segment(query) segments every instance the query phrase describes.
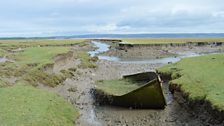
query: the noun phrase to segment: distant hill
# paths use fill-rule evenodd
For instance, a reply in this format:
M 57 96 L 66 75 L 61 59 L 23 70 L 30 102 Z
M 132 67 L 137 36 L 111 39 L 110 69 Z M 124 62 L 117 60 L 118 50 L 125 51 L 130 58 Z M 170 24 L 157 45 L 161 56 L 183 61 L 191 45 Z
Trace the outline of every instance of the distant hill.
M 79 35 L 65 36 L 61 36 L 43 37 L 14 37 L 4 38 L 0 38 L 0 40 L 5 40 L 22 39 L 61 39 L 78 38 L 197 38 L 197 37 L 201 38 L 208 37 L 208 38 L 215 37 L 224 37 L 224 33 L 165 33 L 159 34 L 160 33 L 156 34 L 89 34 Z

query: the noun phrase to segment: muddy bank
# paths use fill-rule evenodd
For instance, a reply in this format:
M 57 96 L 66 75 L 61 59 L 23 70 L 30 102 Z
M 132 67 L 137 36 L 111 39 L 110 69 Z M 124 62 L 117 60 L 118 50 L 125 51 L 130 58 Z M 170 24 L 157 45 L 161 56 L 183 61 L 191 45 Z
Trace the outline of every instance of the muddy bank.
M 176 43 L 163 43 L 159 44 L 161 43 L 149 44 L 131 44 L 123 42 L 119 43 L 118 44 L 118 48 L 123 49 L 129 49 L 133 47 L 146 47 L 144 46 L 153 47 L 158 47 L 156 46 L 165 47 L 189 47 L 189 48 L 197 46 L 212 46 L 210 47 L 218 46 L 222 46 L 224 43 L 224 42 L 192 42 Z
M 199 43 L 194 43 L 174 44 L 133 44 L 135 45 L 129 44 L 109 43 L 107 43 L 111 45 L 111 47 L 109 51 L 105 53 L 105 55 L 110 56 L 115 56 L 121 58 L 133 58 L 144 59 L 144 58 L 148 59 L 152 59 L 166 57 L 182 55 L 188 53 L 197 54 L 221 52 L 224 52 L 224 44 L 219 42 L 209 43 L 205 43 L 201 42 Z
M 146 59 L 160 58 L 164 57 L 175 56 L 175 54 L 170 52 L 166 49 L 161 47 L 135 47 L 128 49 L 120 49 L 116 47 L 111 47 L 110 51 L 108 51 L 108 52 L 104 54 L 110 56 L 115 56 L 121 58 L 137 58 L 141 59 L 148 58 Z
M 169 91 L 167 82 L 163 83 L 163 88 L 166 95 L 166 99 L 168 104 L 164 110 L 142 109 L 123 108 L 110 106 L 100 106 L 96 105 L 95 111 L 96 113 L 95 114 L 96 118 L 100 121 L 102 125 L 119 125 L 123 126 L 124 125 L 133 126 L 140 125 L 138 126 L 159 125 L 163 126 L 184 125 L 194 125 L 201 126 L 206 125 L 203 121 L 199 119 L 194 117 L 194 113 L 190 112 L 189 108 L 185 108 L 182 106 L 176 101 L 177 97 L 173 97 L 170 93 Z M 148 71 L 153 70 L 163 65 L 164 64 L 125 64 L 101 60 L 97 62 L 98 68 L 94 73 L 95 77 L 94 75 L 93 80 L 112 79 L 119 78 L 123 75 L 129 74 L 132 73 Z
M 39 83 L 38 88 L 39 88 L 50 91 L 55 92 L 66 99 L 68 101 L 76 108 L 79 110 L 80 115 L 75 125 L 80 126 L 97 126 L 101 125 L 100 121 L 97 121 L 97 119 L 95 116 L 95 108 L 93 100 L 91 96 L 90 91 L 94 86 L 94 81 L 92 78 L 94 69 L 86 68 L 87 69 L 81 68 L 79 67 L 81 63 L 80 59 L 77 58 L 76 55 L 79 51 L 83 51 L 86 52 L 93 49 L 92 45 L 86 46 L 81 46 L 75 45 L 77 46 L 73 46 L 71 52 L 65 54 L 61 54 L 57 56 L 54 58 L 55 62 L 55 63 L 45 68 L 45 72 L 51 73 L 54 74 L 62 74 L 61 71 L 64 70 L 68 71 L 66 70 L 72 69 L 76 71 L 72 71 L 72 76 L 67 77 L 63 82 L 55 87 L 49 87 Z
M 96 106 L 95 113 L 96 111 L 96 116 L 103 125 L 143 125 L 141 126 L 150 125 L 171 125 L 169 126 L 178 125 L 196 125 L 200 126 L 207 125 L 213 125 L 215 124 L 220 126 L 224 123 L 215 123 L 211 121 L 205 121 L 200 115 L 204 114 L 199 114 L 190 106 L 188 104 L 179 102 L 181 98 L 181 95 L 172 95 L 169 89 L 168 81 L 164 81 L 163 88 L 166 95 L 166 99 L 168 104 L 164 110 L 143 110 L 128 108 L 123 108 L 108 106 Z M 112 61 L 99 60 L 97 64 L 99 68 L 95 71 L 97 76 L 93 79 L 95 80 L 114 79 L 121 78 L 122 75 L 153 70 L 160 67 L 164 65 L 164 63 L 148 63 L 142 64 L 128 63 L 110 62 Z M 172 54 L 176 54 L 180 55 L 186 53 L 190 54 L 199 53 L 204 53 L 223 52 L 223 46 L 217 46 L 213 47 L 206 45 L 207 46 L 187 47 L 189 48 L 183 47 L 174 47 L 164 48 Z M 148 47 L 142 47 L 137 50 L 141 52 L 145 50 L 151 49 L 150 51 L 161 49 L 161 47 L 156 48 Z M 136 58 L 136 56 L 128 53 L 131 50 L 134 54 L 136 52 L 131 49 L 124 53 L 128 54 L 127 57 L 131 59 Z M 114 49 L 117 51 L 112 45 L 109 52 Z M 159 54 L 160 57 L 164 56 L 164 54 L 160 53 Z M 208 119 L 210 118 L 205 118 Z
M 160 67 L 164 65 L 164 63 L 144 63 L 140 64 L 136 63 L 122 63 L 103 60 L 98 60 L 96 63 L 98 68 L 94 69 L 88 69 L 79 68 L 80 60 L 71 58 L 63 59 L 60 55 L 55 66 L 59 69 L 54 72 L 58 71 L 62 68 L 66 68 L 73 67 L 77 69 L 76 74 L 72 77 L 67 79 L 60 85 L 54 88 L 46 87 L 40 87 L 48 90 L 56 92 L 62 96 L 70 102 L 79 109 L 80 115 L 79 119 L 77 120 L 76 125 L 81 126 L 103 126 L 107 125 L 111 126 L 118 125 L 122 126 L 126 125 L 131 126 L 156 126 L 154 125 L 163 126 L 171 126 L 175 125 L 179 126 L 194 125 L 200 126 L 207 125 L 213 125 L 209 122 L 207 122 L 197 116 L 195 112 L 193 111 L 187 105 L 186 107 L 179 102 L 178 103 L 179 95 L 174 95 L 174 96 L 170 93 L 168 83 L 164 81 L 163 88 L 166 95 L 166 99 L 168 104 L 164 110 L 140 109 L 124 108 L 109 106 L 100 106 L 94 103 L 94 100 L 90 91 L 95 86 L 95 82 L 99 80 L 104 80 L 117 79 L 122 77 L 122 75 L 132 74 L 140 72 L 154 71 L 155 69 Z M 87 51 L 94 50 L 94 47 L 82 47 L 78 46 L 73 48 L 73 51 Z M 176 52 L 182 53 L 185 48 L 181 47 L 176 49 L 171 49 L 171 53 Z M 203 49 L 201 47 L 198 51 L 206 51 L 210 50 L 210 46 Z M 127 53 L 127 57 L 131 57 L 135 53 L 123 52 Z M 162 56 L 166 55 L 165 51 L 157 56 Z M 148 48 L 143 49 L 145 50 L 139 49 L 138 51 L 148 50 Z M 183 52 L 191 51 L 191 49 L 187 49 Z M 153 53 L 148 57 L 155 57 Z M 115 48 L 111 45 L 111 49 L 109 52 Z M 142 57 L 146 56 L 147 54 L 146 52 Z M 151 51 L 158 50 L 157 48 Z
M 189 100 L 189 98 L 184 94 L 180 91 L 179 91 L 173 89 L 171 90 L 174 90 L 174 96 L 177 97 L 176 101 L 182 106 L 185 108 L 190 108 L 189 110 L 195 118 L 197 118 L 201 120 L 204 124 L 208 125 L 219 126 L 223 126 L 224 124 L 224 113 L 222 110 L 221 112 L 213 108 L 212 107 L 211 103 L 205 100 L 201 101 L 193 101 Z
M 183 107 L 189 109 L 189 110 L 193 115 L 194 117 L 199 119 L 203 121 L 205 123 L 203 124 L 212 125 L 220 126 L 224 124 L 224 112 L 213 108 L 210 102 L 205 100 L 206 99 L 200 100 L 193 100 L 193 101 L 189 98 L 189 94 L 184 94 L 180 86 L 177 86 L 177 84 L 172 84 L 174 83 L 170 84 L 169 85 L 169 89 L 172 93 L 177 99 L 175 100 Z M 167 82 L 169 82 L 171 79 L 172 81 L 171 75 L 163 74 L 161 72 L 162 79 Z

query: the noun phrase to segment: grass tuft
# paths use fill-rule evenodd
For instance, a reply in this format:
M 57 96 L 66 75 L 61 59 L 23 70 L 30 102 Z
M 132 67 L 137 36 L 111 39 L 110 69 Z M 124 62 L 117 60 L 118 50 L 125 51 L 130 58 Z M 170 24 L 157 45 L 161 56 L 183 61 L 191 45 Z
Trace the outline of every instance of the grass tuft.
M 96 65 L 92 59 L 87 52 L 78 52 L 77 57 L 78 58 L 82 61 L 81 62 L 80 67 L 83 68 L 96 68 Z
M 168 65 L 158 69 L 159 73 L 161 73 L 167 75 L 171 75 L 172 79 L 171 83 L 170 81 L 171 86 L 176 85 L 181 88 L 184 94 L 188 94 L 190 100 L 206 100 L 210 102 L 214 108 L 219 109 L 217 110 L 223 111 L 224 109 L 224 90 L 223 92 L 224 84 L 224 55 L 222 54 L 214 54 L 212 55 L 203 56 L 197 57 L 187 58 L 182 60 L 177 63 Z

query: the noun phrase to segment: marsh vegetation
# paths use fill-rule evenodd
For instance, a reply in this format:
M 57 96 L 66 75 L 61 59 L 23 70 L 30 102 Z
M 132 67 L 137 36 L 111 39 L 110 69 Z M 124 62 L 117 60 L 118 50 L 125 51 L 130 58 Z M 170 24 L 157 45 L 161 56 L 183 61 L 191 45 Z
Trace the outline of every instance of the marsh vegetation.
M 100 89 L 110 92 L 123 93 L 140 87 L 135 82 L 120 78 L 124 75 L 157 70 L 164 75 L 170 76 L 172 80 L 170 82 L 170 90 L 181 91 L 182 95 L 188 100 L 193 103 L 196 101 L 208 101 L 211 105 L 212 109 L 222 112 L 224 103 L 222 98 L 223 94 L 222 90 L 223 86 L 223 50 L 223 44 L 217 45 L 186 46 L 160 47 L 144 46 L 146 44 L 156 44 L 198 42 L 210 43 L 217 42 L 224 42 L 223 38 L 189 38 L 175 39 L 121 39 L 125 42 L 142 45 L 144 47 L 134 47 L 122 49 L 119 47 L 118 42 L 100 41 L 107 44 L 108 52 L 96 52 L 95 57 L 91 57 L 89 53 L 96 49 L 89 40 L 79 39 L 60 39 L 56 40 L 52 39 L 26 40 L 0 40 L 0 58 L 6 58 L 5 62 L 0 62 L 0 98 L 4 102 L 0 102 L 0 119 L 1 123 L 7 125 L 21 124 L 22 125 L 72 125 L 108 125 L 106 124 L 117 125 L 123 124 L 130 125 L 145 125 L 149 124 L 156 125 L 182 125 L 186 123 L 190 125 L 194 125 L 215 124 L 210 121 L 202 121 L 204 120 L 195 116 L 196 114 L 179 104 L 175 98 L 170 100 L 166 108 L 160 111 L 148 109 L 143 112 L 139 110 L 132 111 L 127 108 L 114 108 L 111 106 L 101 106 L 95 105 L 90 92 L 97 84 Z M 177 60 L 158 62 L 148 62 L 150 58 L 150 61 L 159 61 L 163 57 L 174 59 L 183 53 L 190 56 L 196 56 L 209 53 L 222 53 L 197 57 L 182 59 L 183 57 Z M 97 58 L 97 56 L 117 57 L 121 59 L 127 58 L 132 62 L 113 61 Z M 169 85 L 164 83 L 163 89 L 166 93 L 166 99 L 173 96 L 168 90 Z M 135 62 L 140 59 L 147 62 Z M 180 117 L 180 112 L 185 114 Z M 219 122 L 220 126 L 224 123 Z M 113 115 L 120 115 L 119 117 Z M 174 62 L 182 60 L 176 63 Z

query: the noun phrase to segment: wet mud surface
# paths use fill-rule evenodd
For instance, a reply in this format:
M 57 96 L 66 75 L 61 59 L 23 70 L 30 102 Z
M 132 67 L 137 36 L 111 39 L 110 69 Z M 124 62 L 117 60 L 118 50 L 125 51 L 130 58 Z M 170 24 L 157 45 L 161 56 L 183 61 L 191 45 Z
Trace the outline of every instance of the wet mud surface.
M 160 125 L 164 126 L 171 125 L 169 126 L 176 125 L 180 126 L 183 125 L 203 125 L 203 122 L 194 118 L 193 114 L 183 107 L 177 102 L 175 100 L 175 96 L 174 99 L 172 95 L 169 91 L 167 82 L 163 84 L 163 86 L 164 92 L 166 96 L 167 102 L 168 104 L 164 110 L 142 109 L 123 108 L 119 107 L 109 106 L 97 106 L 96 104 L 95 110 L 95 114 L 96 118 L 100 121 L 102 125 L 112 125 L 110 126 L 118 125 L 122 126 L 126 125 L 131 126 L 144 126 L 153 125 L 151 126 Z M 138 72 L 149 71 L 161 66 L 163 64 L 146 64 L 142 65 L 136 64 L 125 64 L 126 67 L 124 67 L 124 64 L 114 63 L 106 61 L 99 61 L 98 63 L 99 67 L 96 73 L 102 75 L 97 78 L 98 79 L 111 79 L 121 77 L 121 75 L 126 74 Z M 107 71 L 110 72 L 105 74 L 108 76 L 104 76 L 103 71 Z M 109 67 L 107 66 L 113 66 L 111 67 L 107 68 Z M 113 76 L 116 75 L 118 76 Z
M 185 56 L 190 55 L 196 55 L 212 53 L 217 53 L 224 52 L 224 45 L 217 46 L 213 45 L 209 45 L 193 46 L 194 45 L 188 46 L 167 46 L 169 47 L 161 46 L 137 46 L 129 47 L 122 49 L 117 45 L 113 43 L 106 43 L 112 46 L 111 47 L 110 50 L 103 54 L 106 56 L 119 57 L 117 58 L 124 59 L 141 59 L 139 60 L 146 59 L 157 59 L 167 57 Z
M 54 88 L 44 87 L 39 87 L 48 90 L 56 92 L 72 103 L 75 107 L 79 109 L 80 115 L 76 123 L 77 126 L 195 126 L 212 125 L 200 119 L 195 117 L 195 113 L 187 107 L 183 106 L 177 102 L 178 96 L 173 96 L 169 91 L 167 82 L 163 82 L 163 87 L 166 98 L 168 104 L 164 110 L 142 109 L 123 108 L 119 107 L 111 106 L 100 106 L 95 103 L 91 93 L 91 89 L 95 87 L 95 81 L 99 80 L 103 80 L 116 79 L 120 78 L 124 75 L 133 74 L 138 72 L 155 71 L 155 69 L 164 65 L 168 62 L 155 62 L 147 63 L 149 62 L 139 63 L 134 62 L 128 63 L 124 63 L 112 61 L 109 61 L 101 59 L 96 62 L 98 68 L 92 69 L 84 69 L 77 67 L 81 62 L 77 59 L 70 59 L 65 62 L 58 63 L 57 66 L 60 67 L 61 65 L 65 68 L 73 67 L 77 68 L 76 75 L 71 78 L 66 79 L 63 84 L 58 86 Z M 190 50 L 182 51 L 183 47 L 176 49 L 170 51 L 173 53 L 184 53 Z M 74 51 L 77 50 L 87 50 L 91 51 L 94 48 L 82 49 L 78 47 L 74 47 Z M 211 51 L 209 47 L 206 52 L 210 53 L 213 52 L 217 52 L 217 49 L 212 49 Z M 205 48 L 199 50 L 199 52 L 204 51 Z M 128 57 L 132 57 L 131 52 Z M 161 58 L 164 54 L 159 54 Z M 197 48 L 196 50 L 190 52 L 197 52 Z M 54 71 L 60 71 L 55 69 Z

